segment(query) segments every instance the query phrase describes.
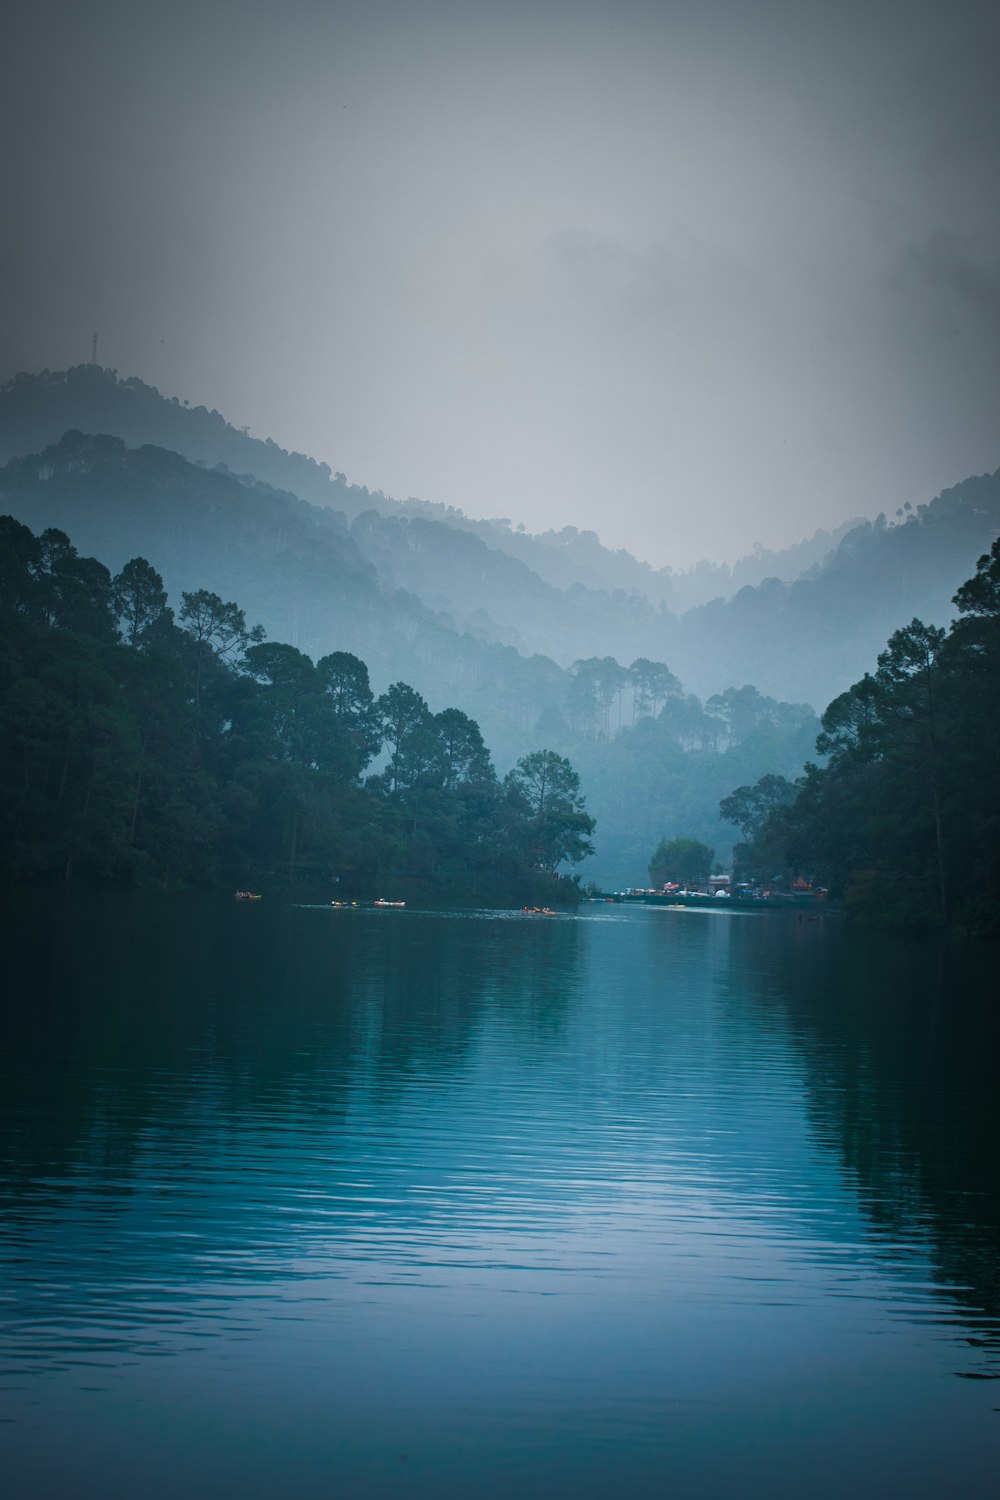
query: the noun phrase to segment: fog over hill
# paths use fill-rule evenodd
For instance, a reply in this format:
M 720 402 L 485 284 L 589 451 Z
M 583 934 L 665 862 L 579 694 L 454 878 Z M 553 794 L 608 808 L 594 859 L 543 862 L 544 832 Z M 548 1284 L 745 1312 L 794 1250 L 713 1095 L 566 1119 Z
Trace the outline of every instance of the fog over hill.
M 486 546 L 517 559 L 558 590 L 580 585 L 590 590 L 641 595 L 655 605 L 677 613 L 771 576 L 793 579 L 822 560 L 856 522 L 847 521 L 832 531 L 817 530 L 812 537 L 778 552 L 760 548 L 731 567 L 705 559 L 691 569 L 654 568 L 623 549 L 612 550 L 593 532 L 573 527 L 533 534 L 503 518 L 474 519 L 454 507 L 412 497 L 400 500 L 349 481 L 327 463 L 283 449 L 271 440 L 252 437 L 247 429 L 232 425 L 218 412 L 167 396 L 135 377 L 120 380 L 115 371 L 95 365 L 78 365 L 69 370 L 17 375 L 0 388 L 0 461 L 44 449 L 70 429 L 121 436 L 130 447 L 151 444 L 175 451 L 195 462 L 226 466 L 354 518 L 371 511 L 386 517 L 427 520 L 478 537 Z
M 410 595 L 381 589 L 374 566 L 361 555 L 343 516 L 255 480 L 196 465 L 176 453 L 150 445 L 128 450 L 121 438 L 71 432 L 38 455 L 11 460 L 0 473 L 0 508 L 38 531 L 53 525 L 68 534 L 79 550 L 95 554 L 115 571 L 134 555 L 154 559 L 175 605 L 182 591 L 205 587 L 237 603 L 275 639 L 290 643 L 315 658 L 331 650 L 349 650 L 369 662 L 377 691 L 400 678 L 423 692 L 436 711 L 457 695 L 492 733 L 500 755 L 512 758 L 522 749 L 522 728 L 535 724 L 562 672 L 553 662 L 523 658 L 510 647 L 492 646 L 457 630 Z
M 333 650 L 352 652 L 370 665 L 376 691 L 402 679 L 425 695 L 433 711 L 455 702 L 479 722 L 502 771 L 526 750 L 544 746 L 585 761 L 593 811 L 600 823 L 591 878 L 615 886 L 642 879 L 650 836 L 687 831 L 712 841 L 725 858 L 733 831 L 719 824 L 718 801 L 732 786 L 773 770 L 794 776 L 811 748 L 817 725 L 809 708 L 778 703 L 747 686 L 700 703 L 662 663 L 640 658 L 629 669 L 607 654 L 577 661 L 571 671 L 542 655 L 527 656 L 463 630 L 406 591 L 387 587 L 355 538 L 372 524 L 364 515 L 350 527 L 344 517 L 251 478 L 191 463 L 176 453 L 150 445 L 130 450 L 119 437 L 69 432 L 40 454 L 10 460 L 0 472 L 0 512 L 10 513 L 39 533 L 52 526 L 117 571 L 134 556 L 145 556 L 162 572 L 175 608 L 182 590 L 210 589 L 244 608 L 251 623 L 262 622 L 272 640 L 287 641 L 315 659 Z M 489 551 L 476 536 L 449 534 L 512 570 L 536 592 L 570 602 L 514 560 Z M 406 522 L 403 535 L 419 534 L 421 524 L 437 539 L 437 525 Z
M 865 672 L 897 622 L 915 615 L 941 625 L 951 617 L 951 597 L 1000 528 L 1000 476 L 967 479 L 935 499 L 918 495 L 894 516 L 822 532 L 780 554 L 759 553 L 729 568 L 705 563 L 685 574 L 653 569 L 624 552 L 608 550 L 593 534 L 573 529 L 533 536 L 502 521 L 476 521 L 446 507 L 374 493 L 317 461 L 234 427 L 219 414 L 163 397 L 149 385 L 90 365 L 71 370 L 19 376 L 0 389 L 0 456 L 39 452 L 69 429 L 115 434 L 130 445 L 156 444 L 199 464 L 253 477 L 236 494 L 261 496 L 261 482 L 317 508 L 297 510 L 336 552 L 335 570 L 369 564 L 374 592 L 408 598 L 394 606 L 410 621 L 400 635 L 383 620 L 365 627 L 379 638 L 369 648 L 374 676 L 394 671 L 402 656 L 384 640 L 454 631 L 468 643 L 463 652 L 502 647 L 566 667 L 591 656 L 665 661 L 689 689 L 705 696 L 748 681 L 770 696 L 820 707 Z M 242 597 L 266 603 L 275 632 L 293 640 L 310 641 L 316 606 L 283 597 L 281 587 L 246 578 Z M 459 688 L 454 665 L 444 664 L 436 650 L 413 653 L 423 690 L 433 695 L 433 672 L 441 670 L 452 697 Z M 350 607 L 325 601 L 321 609 L 354 639 L 360 629 Z M 302 597 L 321 598 L 324 552 L 308 560 L 316 576 Z M 114 548 L 113 524 L 105 535 L 82 545 Z M 221 546 L 220 568 L 231 577 L 235 563 Z M 527 723 L 534 708 L 526 705 L 515 717 Z
M 376 692 L 403 680 L 423 695 L 434 712 L 455 704 L 478 721 L 501 771 L 524 752 L 544 745 L 574 759 L 598 823 L 591 878 L 615 886 L 645 879 L 645 861 L 661 836 L 697 836 L 726 858 L 735 832 L 717 818 L 720 797 L 768 772 L 794 777 L 814 751 L 816 712 L 870 669 L 891 632 L 912 616 L 947 624 L 953 594 L 1000 530 L 1000 473 L 967 479 L 933 499 L 917 498 L 895 516 L 823 533 L 779 555 L 760 554 L 728 570 L 707 563 L 684 575 L 658 571 L 574 528 L 534 537 L 501 521 L 477 521 L 446 507 L 373 493 L 319 462 L 232 427 L 218 412 L 188 408 L 143 384 L 88 365 L 67 372 L 18 377 L 0 389 L 0 507 L 38 531 L 53 525 L 113 569 L 140 554 L 160 569 L 175 606 L 181 591 L 208 588 L 245 608 L 249 620 L 316 659 L 332 650 L 351 651 L 368 663 Z M 685 609 L 669 607 L 683 589 L 702 602 Z M 787 574 L 741 583 L 773 568 Z

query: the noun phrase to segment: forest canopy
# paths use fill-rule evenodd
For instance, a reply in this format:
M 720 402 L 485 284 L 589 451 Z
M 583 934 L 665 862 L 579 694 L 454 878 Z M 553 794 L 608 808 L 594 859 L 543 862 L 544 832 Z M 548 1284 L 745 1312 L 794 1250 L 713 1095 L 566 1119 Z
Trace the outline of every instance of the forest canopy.
M 797 874 L 826 885 L 855 915 L 878 925 L 921 926 L 957 925 L 978 933 L 1000 933 L 1000 538 L 953 597 L 958 617 L 947 631 L 916 620 L 893 633 L 875 668 L 828 705 L 816 746 L 826 765 L 811 764 L 793 785 L 774 775 L 740 788 L 721 803 L 721 814 L 740 826 L 745 839 L 734 851 L 739 877 L 772 882 L 778 870 L 787 879 Z
M 403 681 L 374 696 L 365 663 L 348 651 L 334 651 L 315 661 L 291 644 L 269 641 L 239 605 L 205 589 L 184 591 L 176 618 L 157 570 L 144 557 L 131 558 L 115 576 L 97 559 L 80 556 L 66 534 L 51 527 L 38 536 L 11 516 L 0 519 L 0 825 L 5 876 L 18 880 L 202 883 L 249 872 L 284 881 L 322 879 L 358 895 L 402 887 L 496 900 L 576 899 L 576 885 L 556 872 L 588 854 L 593 826 L 571 764 L 552 750 L 534 751 L 500 781 L 476 722 L 456 707 L 433 714 L 422 696 Z

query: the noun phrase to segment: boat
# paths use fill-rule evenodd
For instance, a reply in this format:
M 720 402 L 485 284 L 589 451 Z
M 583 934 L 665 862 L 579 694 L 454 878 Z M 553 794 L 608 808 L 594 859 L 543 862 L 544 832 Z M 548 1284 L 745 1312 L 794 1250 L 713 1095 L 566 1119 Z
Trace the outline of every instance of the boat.
M 260 894 L 247 891 L 237 890 L 234 894 L 236 900 L 258 901 L 263 898 Z
M 334 909 L 355 910 L 373 908 L 405 908 L 405 901 L 389 901 L 381 898 L 371 901 L 348 901 L 335 899 L 330 902 L 330 907 Z
M 521 909 L 524 915 L 556 916 L 556 913 L 554 909 L 547 908 L 529 907 L 526 906 Z

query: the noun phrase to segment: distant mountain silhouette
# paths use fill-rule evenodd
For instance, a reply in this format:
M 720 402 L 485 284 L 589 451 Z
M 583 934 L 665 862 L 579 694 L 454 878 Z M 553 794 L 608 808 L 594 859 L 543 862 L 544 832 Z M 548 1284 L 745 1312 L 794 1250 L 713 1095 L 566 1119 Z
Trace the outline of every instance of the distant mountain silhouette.
M 572 613 L 586 590 L 555 591 L 517 560 L 490 550 L 479 538 L 422 518 L 363 514 L 351 526 L 341 514 L 220 466 L 210 469 L 150 443 L 131 450 L 119 437 L 70 431 L 40 453 L 12 459 L 0 470 L 0 513 L 11 513 L 37 533 L 55 526 L 82 552 L 95 554 L 117 573 L 133 556 L 154 560 L 176 608 L 182 591 L 208 588 L 245 609 L 249 624 L 261 622 L 272 640 L 288 642 L 315 659 L 331 651 L 351 651 L 369 664 L 376 692 L 401 679 L 418 689 L 436 712 L 454 703 L 478 721 L 502 771 L 527 749 L 544 744 L 562 753 L 584 749 L 602 820 L 594 878 L 623 882 L 643 877 L 631 868 L 635 851 L 645 849 L 648 819 L 657 818 L 656 837 L 690 829 L 714 840 L 721 855 L 732 834 L 718 825 L 719 796 L 771 769 L 794 775 L 811 745 L 816 726 L 809 709 L 773 703 L 745 688 L 736 695 L 756 727 L 752 734 L 732 729 L 733 704 L 700 705 L 661 663 L 636 662 L 632 673 L 606 653 L 566 669 L 542 654 L 528 655 L 456 625 L 453 613 L 436 612 L 400 584 L 419 578 L 420 548 L 430 551 L 437 580 L 453 580 L 462 610 L 508 589 L 507 608 L 535 630 L 546 611 Z M 671 715 L 654 723 L 666 696 L 671 696 Z M 646 601 L 638 601 L 647 620 L 657 614 Z
M 0 472 L 0 512 L 12 514 L 36 531 L 55 526 L 69 535 L 79 550 L 96 554 L 116 571 L 133 556 L 155 557 L 173 603 L 183 591 L 207 587 L 239 605 L 275 639 L 288 642 L 315 658 L 331 650 L 349 650 L 369 662 L 377 691 L 402 678 L 426 696 L 435 712 L 458 697 L 483 725 L 494 730 L 498 756 L 507 760 L 522 752 L 526 729 L 535 724 L 566 674 L 550 660 L 524 658 L 511 648 L 492 645 L 460 631 L 408 593 L 383 589 L 373 565 L 362 556 L 342 515 L 307 503 L 259 481 L 192 464 L 178 454 L 151 445 L 129 450 L 119 437 L 70 431 L 40 454 L 11 460 Z
M 853 522 L 776 552 L 759 549 L 731 566 L 703 560 L 692 569 L 655 568 L 625 551 L 604 547 L 596 533 L 570 526 L 533 535 L 504 519 L 476 520 L 456 508 L 414 498 L 400 501 L 348 481 L 328 465 L 233 426 L 217 411 L 166 397 L 137 378 L 119 379 L 114 370 L 81 364 L 66 371 L 19 374 L 0 389 L 0 461 L 45 449 L 69 429 L 118 435 L 131 447 L 154 444 L 213 467 L 220 463 L 352 518 L 373 510 L 382 516 L 430 521 L 476 537 L 488 547 L 523 562 L 545 582 L 562 592 L 576 585 L 598 593 L 637 595 L 676 613 L 774 575 L 791 580 L 823 559 Z
M 755 588 L 743 588 L 729 601 L 716 601 L 687 612 L 668 632 L 666 660 L 698 691 L 706 691 L 711 655 L 724 656 L 729 681 L 751 680 L 763 691 L 794 700 L 805 699 L 820 708 L 864 674 L 898 624 L 915 618 L 944 627 L 954 615 L 952 596 L 1000 532 L 1000 469 L 993 474 L 969 478 L 889 525 L 884 516 L 852 528 L 822 566 L 790 584 L 771 578 Z
M 899 620 L 918 615 L 929 623 L 948 623 L 951 596 L 1000 529 L 1000 473 L 969 479 L 889 523 L 884 517 L 825 532 L 780 553 L 758 552 L 732 566 L 702 563 L 685 573 L 657 570 L 573 527 L 532 537 L 503 520 L 475 521 L 448 507 L 412 499 L 400 502 L 352 483 L 317 461 L 235 428 L 218 413 L 169 399 L 137 379 L 119 380 L 113 371 L 85 365 L 63 372 L 17 376 L 0 389 L 0 458 L 42 451 L 70 429 L 114 434 L 131 446 L 153 444 L 213 469 L 225 465 L 242 498 L 241 516 L 281 495 L 284 517 L 298 515 L 297 526 L 324 538 L 321 550 L 310 556 L 311 540 L 293 565 L 276 542 L 269 544 L 282 559 L 272 583 L 240 583 L 239 592 L 249 606 L 260 591 L 277 635 L 306 641 L 317 619 L 346 621 L 351 609 L 326 599 L 319 576 L 326 567 L 359 583 L 367 563 L 372 610 L 357 609 L 374 673 L 408 656 L 424 662 L 422 672 L 407 666 L 405 676 L 433 699 L 433 672 L 441 670 L 449 701 L 455 701 L 461 674 L 476 682 L 480 667 L 459 668 L 455 660 L 505 647 L 567 667 L 580 658 L 613 656 L 623 663 L 641 656 L 666 662 L 691 690 L 706 695 L 745 681 L 776 697 L 822 706 L 865 672 Z M 229 519 L 227 536 L 214 542 L 221 570 L 234 575 L 243 544 Z M 278 581 L 312 570 L 306 606 Z M 516 690 L 511 712 L 523 724 L 538 700 Z M 544 681 L 550 668 L 517 668 L 507 655 L 508 672 Z M 110 557 L 115 546 L 111 534 L 80 543 Z M 466 643 L 460 651 L 445 643 L 454 633 Z M 428 631 L 435 648 L 413 644 Z M 319 508 L 308 512 L 293 497 Z

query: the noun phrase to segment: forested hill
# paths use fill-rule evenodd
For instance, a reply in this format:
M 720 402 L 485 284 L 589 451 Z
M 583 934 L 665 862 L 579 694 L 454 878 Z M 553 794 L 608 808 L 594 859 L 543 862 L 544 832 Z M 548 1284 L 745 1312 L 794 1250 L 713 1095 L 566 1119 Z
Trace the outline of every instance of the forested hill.
M 270 439 L 259 439 L 231 424 L 217 411 L 166 396 L 137 378 L 119 379 L 114 370 L 84 364 L 67 370 L 17 375 L 0 388 L 0 461 L 45 449 L 70 429 L 115 434 L 133 448 L 151 443 L 213 467 L 221 464 L 353 518 L 371 510 L 386 517 L 433 521 L 453 532 L 473 534 L 488 548 L 518 560 L 556 590 L 567 590 L 575 586 L 610 595 L 636 596 L 676 613 L 772 575 L 791 580 L 822 560 L 853 522 L 776 552 L 758 549 L 732 566 L 704 560 L 692 569 L 654 568 L 624 550 L 605 547 L 595 533 L 569 526 L 535 535 L 513 526 L 508 519 L 476 520 L 453 507 L 411 498 L 401 501 L 346 480 L 344 475 L 306 455 L 287 451 Z
M 643 879 L 649 834 L 692 833 L 713 843 L 723 859 L 731 833 L 718 825 L 718 799 L 733 786 L 772 770 L 796 776 L 816 734 L 809 708 L 775 703 L 743 685 L 703 704 L 688 693 L 664 662 L 640 657 L 626 666 L 607 654 L 580 657 L 569 670 L 541 655 L 527 657 L 461 629 L 405 591 L 387 587 L 358 544 L 372 527 L 387 528 L 401 558 L 430 522 L 413 524 L 362 517 L 350 527 L 344 518 L 261 483 L 203 467 L 151 445 L 130 451 L 119 438 L 70 433 L 39 455 L 12 460 L 0 472 L 0 508 L 40 533 L 53 526 L 118 572 L 134 557 L 155 558 L 175 609 L 183 593 L 205 588 L 240 605 L 269 635 L 317 660 L 332 652 L 350 652 L 369 663 L 377 694 L 402 679 L 425 697 L 434 713 L 454 705 L 480 722 L 502 770 L 539 743 L 585 761 L 601 816 L 593 878 L 618 885 Z M 466 572 L 475 597 L 474 564 L 486 550 L 475 537 L 449 533 L 456 578 Z M 524 590 L 522 609 L 554 592 L 513 559 L 502 558 Z
M 840 693 L 862 674 L 901 619 L 917 617 L 932 625 L 946 626 L 954 613 L 952 596 L 1000 532 L 1000 469 L 993 474 L 970 478 L 889 523 L 884 516 L 851 530 L 821 568 L 789 585 L 772 578 L 756 588 L 745 588 L 728 601 L 716 601 L 687 613 L 665 630 L 664 654 L 685 681 L 704 693 L 723 676 L 729 681 L 751 680 L 764 692 L 820 704 Z
M 433 703 L 458 701 L 481 722 L 504 763 L 522 752 L 526 737 L 544 713 L 564 710 L 572 720 L 573 661 L 613 657 L 625 664 L 644 656 L 643 645 L 660 634 L 661 617 L 645 600 L 554 589 L 519 561 L 491 550 L 476 536 L 418 516 L 408 519 L 368 511 L 350 524 L 340 515 L 253 479 L 203 467 L 153 445 L 128 450 L 118 437 L 70 432 L 41 453 L 11 460 L 0 472 L 0 507 L 38 530 L 54 525 L 117 569 L 133 555 L 157 556 L 172 598 L 207 579 L 213 590 L 242 600 L 270 634 L 316 656 L 336 646 L 364 656 L 380 689 L 399 678 L 410 682 Z
M 743 830 L 745 840 L 734 853 L 742 877 L 770 882 L 782 871 L 787 882 L 800 873 L 828 887 L 857 919 L 872 926 L 950 926 L 996 938 L 1000 931 L 1000 538 L 955 594 L 956 617 L 948 632 L 915 619 L 893 632 L 872 670 L 831 703 L 824 714 L 816 748 L 827 764 L 809 765 L 794 785 L 772 774 L 736 790 L 719 809 Z
M 503 755 L 518 750 L 500 722 L 528 727 L 552 699 L 558 668 L 592 657 L 665 661 L 690 689 L 704 697 L 749 681 L 771 697 L 822 706 L 863 673 L 900 618 L 916 615 L 930 623 L 948 624 L 953 593 L 1000 530 L 1000 472 L 967 480 L 917 508 L 815 537 L 780 555 L 761 552 L 730 569 L 705 563 L 683 575 L 650 568 L 573 528 L 534 537 L 500 522 L 475 522 L 453 510 L 416 501 L 398 503 L 330 472 L 328 467 L 228 425 L 219 413 L 165 399 L 150 386 L 89 365 L 61 373 L 16 377 L 0 390 L 0 454 L 38 452 L 70 428 L 108 431 L 132 444 L 155 445 L 227 473 L 214 476 L 215 494 L 241 495 L 242 519 L 252 494 L 258 507 L 283 507 L 263 545 L 241 539 L 225 519 L 211 542 L 233 586 L 280 637 L 309 643 L 333 621 L 349 623 L 348 595 L 369 567 L 358 642 L 376 674 L 401 675 L 432 697 L 439 691 L 468 703 Z M 153 537 L 143 546 L 163 559 L 170 579 L 182 538 L 160 538 L 167 493 L 144 471 Z M 344 598 L 325 599 L 321 573 L 333 566 L 353 579 Z M 293 512 L 308 537 L 324 536 L 314 557 L 312 539 L 287 549 L 280 542 Z M 100 535 L 80 531 L 81 544 L 117 556 L 111 525 Z M 717 587 L 720 598 L 679 613 L 670 603 Z M 255 554 L 274 574 L 266 581 L 237 572 Z M 207 489 L 188 474 L 180 489 Z M 749 580 L 732 598 L 724 598 L 743 577 Z M 39 523 L 64 524 L 39 512 Z
M 152 444 L 213 467 L 223 463 L 238 474 L 248 474 L 299 497 L 353 516 L 370 507 L 374 498 L 365 487 L 348 485 L 343 475 L 334 475 L 328 465 L 301 454 L 286 451 L 270 439 L 258 439 L 229 423 L 219 412 L 163 396 L 157 389 L 136 378 L 119 379 L 115 371 L 94 365 L 80 365 L 65 371 L 44 371 L 37 375 L 20 373 L 0 388 L 0 461 L 44 450 L 70 429 L 116 435 L 132 448 Z
M 410 685 L 399 681 L 375 699 L 365 663 L 347 651 L 330 652 L 315 663 L 288 643 L 268 642 L 239 606 L 205 589 L 183 593 L 175 616 L 158 573 L 145 558 L 130 559 L 116 577 L 96 558 L 81 557 L 66 534 L 52 527 L 38 535 L 8 515 L 0 518 L 0 881 L 202 884 L 221 878 L 336 891 L 340 900 L 372 899 L 381 891 L 505 904 L 577 898 L 556 867 L 588 856 L 593 825 L 571 763 L 547 749 L 524 755 L 501 783 L 476 723 L 455 707 L 434 714 Z
M 270 635 L 316 657 L 334 649 L 351 651 L 369 661 L 378 691 L 401 678 L 425 695 L 435 710 L 458 700 L 492 735 L 499 759 L 506 764 L 523 750 L 526 735 L 550 703 L 561 696 L 564 672 L 550 660 L 522 658 L 513 648 L 487 644 L 435 614 L 409 593 L 382 589 L 374 567 L 362 557 L 343 517 L 261 483 L 193 464 L 178 455 L 150 445 L 131 450 L 117 437 L 69 433 L 41 454 L 12 460 L 0 471 L 0 507 L 37 531 L 56 526 L 116 570 L 133 556 L 156 557 L 171 598 L 205 585 L 226 598 L 236 598 Z
M 704 559 L 688 569 L 654 568 L 623 549 L 613 551 L 601 543 L 597 533 L 572 526 L 531 534 L 503 519 L 476 522 L 451 508 L 410 499 L 401 507 L 404 515 L 419 514 L 477 534 L 490 545 L 528 564 L 542 579 L 562 590 L 580 586 L 593 590 L 637 596 L 676 615 L 715 598 L 729 598 L 742 588 L 772 577 L 793 580 L 820 566 L 854 527 L 865 523 L 856 516 L 831 530 L 817 529 L 812 536 L 782 549 L 770 550 L 760 546 L 731 565 Z

